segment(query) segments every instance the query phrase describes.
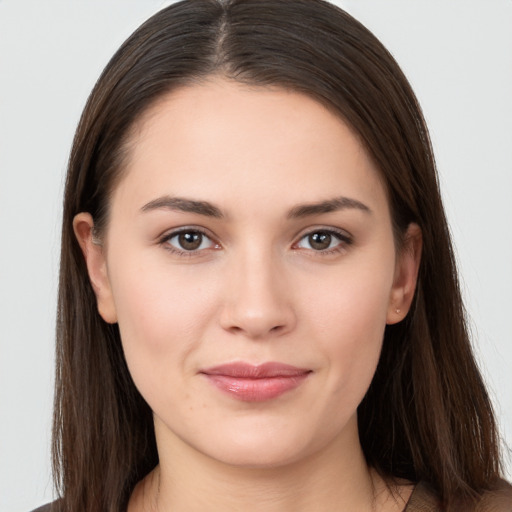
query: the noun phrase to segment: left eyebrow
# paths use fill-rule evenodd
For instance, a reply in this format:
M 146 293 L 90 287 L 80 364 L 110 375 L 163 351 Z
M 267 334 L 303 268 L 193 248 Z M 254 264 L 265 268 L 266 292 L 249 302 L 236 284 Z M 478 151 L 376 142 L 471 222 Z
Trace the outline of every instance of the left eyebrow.
M 357 209 L 370 214 L 372 213 L 371 209 L 366 205 L 358 200 L 342 196 L 316 203 L 297 205 L 288 212 L 287 217 L 289 219 L 293 219 L 302 218 L 315 215 L 328 213 L 348 209 Z
M 146 212 L 160 209 L 164 209 L 192 213 L 217 218 L 222 218 L 225 216 L 220 209 L 209 202 L 194 200 L 186 198 L 166 196 L 162 196 L 144 205 L 141 209 L 142 212 Z

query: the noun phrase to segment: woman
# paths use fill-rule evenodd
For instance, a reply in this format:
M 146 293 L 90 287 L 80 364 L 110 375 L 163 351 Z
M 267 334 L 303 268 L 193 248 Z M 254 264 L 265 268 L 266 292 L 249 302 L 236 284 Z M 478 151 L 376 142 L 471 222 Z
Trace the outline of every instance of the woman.
M 341 10 L 320 1 L 191 1 L 176 4 L 157 14 L 132 35 L 111 60 L 92 93 L 75 136 L 65 193 L 59 304 L 57 390 L 54 429 L 54 472 L 62 497 L 51 510 L 299 510 L 508 510 L 511 490 L 501 481 L 498 439 L 491 406 L 470 349 L 447 226 L 439 194 L 428 134 L 416 99 L 395 61 L 367 30 Z

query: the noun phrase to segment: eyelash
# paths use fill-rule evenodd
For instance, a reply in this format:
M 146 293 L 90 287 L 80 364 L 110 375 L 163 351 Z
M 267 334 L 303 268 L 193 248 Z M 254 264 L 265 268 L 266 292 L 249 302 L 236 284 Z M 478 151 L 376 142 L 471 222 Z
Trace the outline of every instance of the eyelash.
M 166 234 L 159 240 L 159 244 L 163 246 L 168 251 L 179 256 L 188 257 L 193 257 L 208 249 L 213 249 L 215 250 L 220 248 L 220 244 L 214 241 L 212 237 L 202 229 L 190 227 L 185 227 Z M 331 228 L 317 228 L 302 234 L 297 242 L 291 247 L 295 250 L 302 250 L 296 246 L 305 239 L 315 234 L 321 233 L 336 238 L 339 242 L 335 247 L 323 250 L 305 249 L 317 255 L 326 256 L 340 253 L 347 249 L 348 246 L 352 245 L 353 241 L 352 237 L 343 231 L 335 229 Z M 196 234 L 206 238 L 213 244 L 213 248 L 191 250 L 179 249 L 173 246 L 169 243 L 172 239 L 177 237 L 182 234 Z
M 334 247 L 322 250 L 306 249 L 315 255 L 328 256 L 341 253 L 347 250 L 347 249 L 353 242 L 352 237 L 346 232 L 329 227 L 331 228 L 317 228 L 303 234 L 299 239 L 300 240 L 293 245 L 296 246 L 305 239 L 315 234 L 319 234 L 320 233 L 328 235 L 337 239 L 339 243 Z
M 221 245 L 214 241 L 212 237 L 207 233 L 201 229 L 190 227 L 185 227 L 166 234 L 159 240 L 159 244 L 163 246 L 165 250 L 167 250 L 170 252 L 179 256 L 188 257 L 193 257 L 198 255 L 202 251 L 207 249 L 197 250 L 191 250 L 179 249 L 173 246 L 169 243 L 173 238 L 177 237 L 182 234 L 197 234 L 211 241 L 214 246 L 213 249 L 218 249 Z

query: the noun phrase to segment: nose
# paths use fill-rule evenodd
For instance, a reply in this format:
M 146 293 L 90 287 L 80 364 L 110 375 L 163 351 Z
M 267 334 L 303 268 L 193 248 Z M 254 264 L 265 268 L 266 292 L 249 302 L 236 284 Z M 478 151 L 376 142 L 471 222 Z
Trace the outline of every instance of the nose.
M 236 262 L 230 266 L 229 275 L 225 282 L 225 296 L 220 321 L 223 328 L 231 333 L 240 334 L 252 339 L 262 339 L 286 334 L 294 328 L 297 320 L 292 302 L 292 296 L 287 281 L 286 273 L 279 263 L 277 257 L 270 254 L 257 254 L 253 252 L 243 257 L 238 257 Z

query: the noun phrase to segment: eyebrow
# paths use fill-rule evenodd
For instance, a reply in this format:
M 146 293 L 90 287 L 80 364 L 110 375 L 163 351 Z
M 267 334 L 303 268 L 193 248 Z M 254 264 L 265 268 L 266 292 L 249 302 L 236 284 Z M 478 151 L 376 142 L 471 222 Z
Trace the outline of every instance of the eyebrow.
M 372 213 L 370 208 L 366 205 L 358 200 L 342 196 L 327 200 L 309 204 L 299 205 L 291 209 L 288 213 L 287 217 L 290 219 L 304 218 L 305 217 L 328 213 L 348 209 L 357 209 L 367 213 Z
M 162 209 L 192 213 L 217 218 L 222 218 L 225 216 L 220 209 L 209 202 L 203 201 L 193 200 L 185 198 L 166 196 L 162 196 L 144 205 L 141 209 L 144 212 Z
M 145 204 L 141 209 L 142 213 L 161 209 L 191 213 L 221 219 L 226 217 L 220 208 L 207 201 L 201 201 L 178 197 L 166 196 L 162 196 Z M 358 200 L 342 196 L 316 203 L 311 203 L 294 206 L 287 214 L 287 219 L 297 219 L 322 214 L 348 209 L 357 209 L 364 212 L 371 213 L 371 209 L 366 205 Z

